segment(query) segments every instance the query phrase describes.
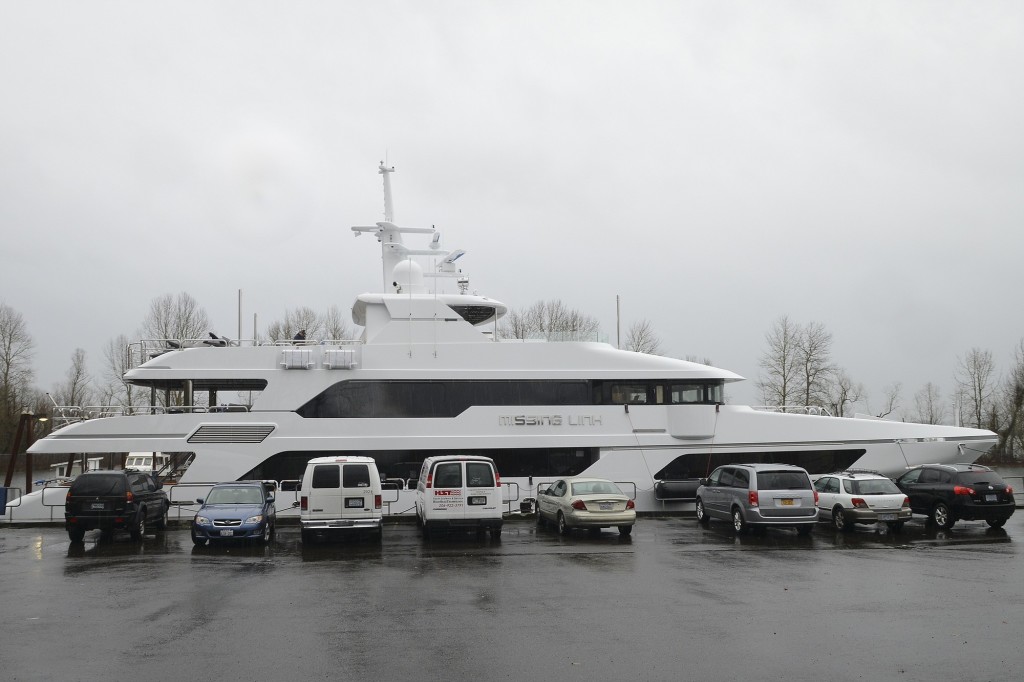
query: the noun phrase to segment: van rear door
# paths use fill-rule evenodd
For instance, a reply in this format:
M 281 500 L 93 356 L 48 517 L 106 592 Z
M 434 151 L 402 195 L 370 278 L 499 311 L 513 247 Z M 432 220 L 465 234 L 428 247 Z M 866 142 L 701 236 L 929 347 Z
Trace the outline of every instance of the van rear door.
M 478 461 L 469 461 L 465 463 L 466 487 L 466 498 L 465 514 L 467 518 L 489 518 L 494 516 L 496 512 L 500 515 L 501 501 L 501 489 L 496 486 L 496 479 L 494 470 L 490 462 Z
M 337 464 L 330 463 L 326 464 L 316 464 L 313 469 L 311 480 L 311 490 L 308 496 L 309 500 L 309 520 L 316 520 L 341 518 L 343 506 L 341 484 L 341 467 Z
M 432 480 L 432 487 L 428 489 L 425 503 L 432 518 L 439 519 L 464 519 L 466 515 L 466 501 L 463 494 L 463 463 L 458 461 L 444 461 L 435 464 Z
M 342 505 L 340 518 L 352 519 L 373 518 L 375 505 L 374 492 L 369 467 L 367 463 L 350 463 L 342 465 L 341 495 Z

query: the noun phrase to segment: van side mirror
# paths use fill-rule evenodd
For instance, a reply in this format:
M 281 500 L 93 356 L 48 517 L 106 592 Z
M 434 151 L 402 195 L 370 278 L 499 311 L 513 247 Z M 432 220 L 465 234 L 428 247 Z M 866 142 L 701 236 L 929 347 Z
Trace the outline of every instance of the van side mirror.
M 291 508 L 296 508 L 300 506 L 300 502 L 299 501 L 295 501 L 291 506 L 293 507 Z
M 196 501 L 200 505 L 204 503 L 204 499 L 202 498 L 197 498 Z

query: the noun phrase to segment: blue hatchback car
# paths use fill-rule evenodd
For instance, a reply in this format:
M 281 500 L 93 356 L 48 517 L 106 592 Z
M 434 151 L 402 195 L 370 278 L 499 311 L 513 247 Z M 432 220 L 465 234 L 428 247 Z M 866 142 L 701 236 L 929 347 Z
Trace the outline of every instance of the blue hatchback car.
M 258 540 L 266 544 L 276 532 L 276 511 L 274 505 L 274 496 L 259 482 L 233 482 L 217 484 L 213 487 L 206 498 L 196 500 L 202 505 L 191 523 L 191 534 L 193 542 L 198 546 L 204 546 L 208 541 L 237 540 Z

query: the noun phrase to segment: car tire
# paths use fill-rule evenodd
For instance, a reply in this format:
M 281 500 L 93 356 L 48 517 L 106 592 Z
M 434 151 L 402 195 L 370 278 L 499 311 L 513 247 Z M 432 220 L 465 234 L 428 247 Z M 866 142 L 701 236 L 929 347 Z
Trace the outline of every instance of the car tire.
M 846 532 L 852 529 L 852 523 L 847 520 L 844 510 L 839 504 L 832 511 L 832 524 L 837 531 Z
M 146 530 L 146 509 L 144 508 L 139 510 L 137 521 L 133 524 L 129 530 L 129 533 L 132 540 L 136 541 L 140 540 L 144 537 Z
M 698 523 L 708 525 L 709 519 L 702 499 L 698 497 L 695 502 L 695 512 Z
M 82 543 L 84 540 L 85 530 L 81 528 L 73 528 L 68 530 L 69 539 L 73 543 Z
M 1007 519 L 1000 518 L 1002 519 L 990 519 L 986 520 L 987 524 L 992 528 L 1002 528 L 1006 522 Z
M 191 538 L 195 546 L 200 547 L 205 546 L 209 539 L 198 537 L 193 529 L 191 532 Z
M 157 531 L 163 531 L 167 528 L 168 524 L 168 508 L 165 504 L 163 512 L 158 520 L 155 522 L 154 527 Z
M 430 530 L 424 521 L 421 525 L 422 536 L 424 540 L 430 539 Z
M 308 545 L 312 544 L 313 540 L 312 533 L 305 529 L 301 529 L 300 534 L 301 540 L 303 544 Z
M 622 526 L 618 526 L 618 531 L 621 536 L 630 536 L 633 529 L 633 525 L 624 525 Z
M 271 530 L 271 524 L 268 522 L 264 527 L 259 540 L 261 544 L 265 545 L 270 542 Z
M 382 543 L 383 537 L 383 526 L 381 525 L 377 530 L 375 534 L 374 540 L 378 543 Z
M 543 528 L 545 525 L 545 520 L 539 509 L 539 505 L 536 512 L 536 524 L 538 528 Z
M 734 530 L 737 534 L 744 534 L 748 529 L 748 525 L 739 506 L 732 509 L 732 522 Z
M 797 527 L 797 531 L 799 536 L 806 536 L 810 534 L 813 530 L 814 526 L 810 524 L 805 524 L 807 525 L 802 525 Z
M 557 516 L 557 526 L 559 534 L 564 536 L 569 533 L 570 528 L 565 519 L 564 514 L 560 511 Z
M 501 541 L 502 530 L 503 530 L 501 526 L 493 527 L 490 532 L 492 541 Z
M 887 522 L 887 526 L 889 530 L 893 533 L 898 533 L 902 532 L 903 528 L 905 522 L 901 521 L 895 522 Z
M 940 501 L 933 508 L 930 517 L 932 521 L 938 528 L 946 530 L 951 528 L 954 524 L 955 520 L 947 504 Z

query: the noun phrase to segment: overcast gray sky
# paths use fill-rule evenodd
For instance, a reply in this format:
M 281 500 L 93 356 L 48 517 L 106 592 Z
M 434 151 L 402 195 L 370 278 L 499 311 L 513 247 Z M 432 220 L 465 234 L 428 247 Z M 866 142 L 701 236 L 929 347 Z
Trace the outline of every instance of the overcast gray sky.
M 1005 2 L 381 2 L 0 2 L 0 300 L 22 313 L 35 340 L 37 384 L 46 391 L 62 378 L 78 346 L 98 365 L 108 339 L 137 331 L 154 296 L 188 291 L 207 309 L 219 334 L 237 335 L 237 290 L 243 290 L 246 336 L 257 313 L 261 328 L 295 306 L 349 308 L 355 294 L 380 287 L 379 252 L 374 239 L 354 239 L 348 227 L 382 219 L 382 194 L 376 164 L 386 154 L 399 171 L 393 178 L 398 223 L 439 227 L 447 246 L 468 249 L 461 263 L 474 289 L 516 307 L 555 297 L 598 318 L 614 343 L 616 294 L 621 295 L 623 322 L 650 319 L 668 355 L 698 355 L 752 379 L 729 391 L 735 402 L 757 402 L 753 386 L 767 328 L 779 316 L 822 323 L 834 334 L 834 357 L 879 405 L 885 384 L 903 382 L 905 406 L 927 380 L 950 394 L 956 358 L 974 346 L 991 350 L 1004 371 L 1024 331 L 1020 304 L 1024 203 L 1024 4 Z

